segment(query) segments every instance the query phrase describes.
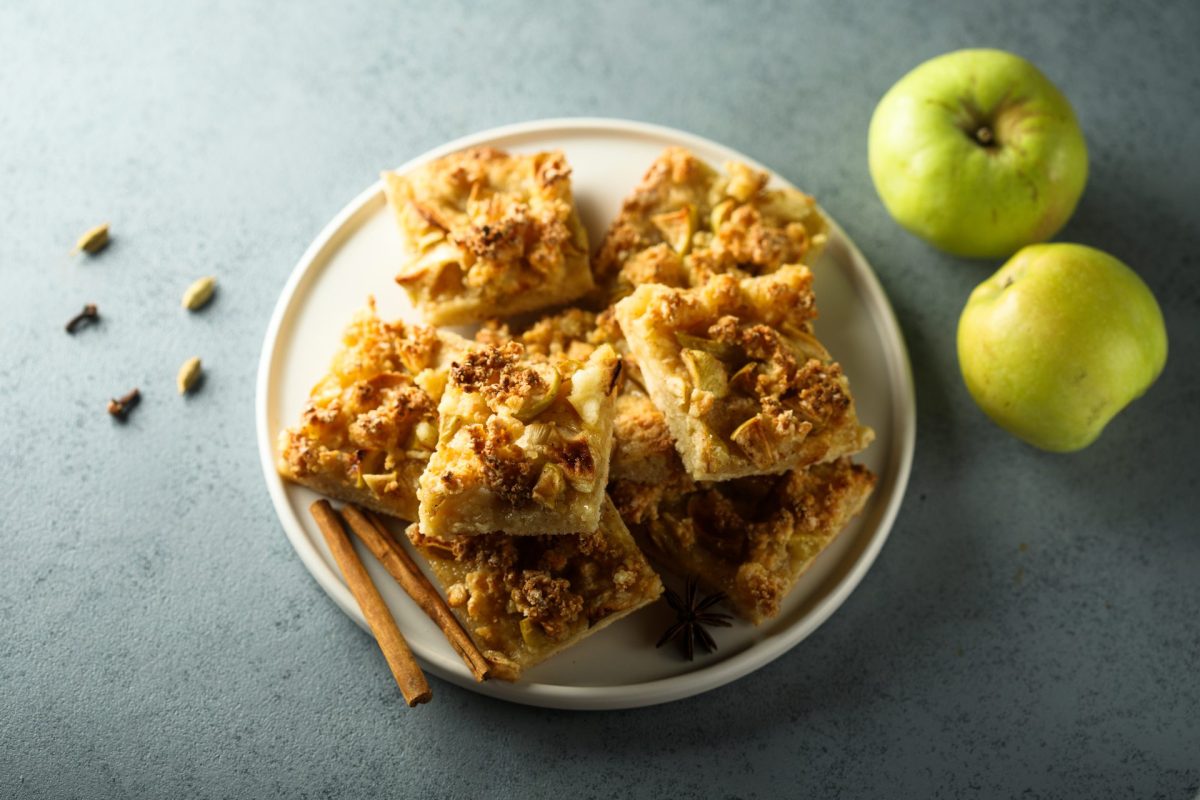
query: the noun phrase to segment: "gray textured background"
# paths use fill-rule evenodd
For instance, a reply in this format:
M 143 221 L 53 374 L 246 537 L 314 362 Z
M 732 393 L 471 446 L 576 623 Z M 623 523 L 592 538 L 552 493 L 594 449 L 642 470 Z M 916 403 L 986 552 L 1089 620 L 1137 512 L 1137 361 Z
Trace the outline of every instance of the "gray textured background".
M 0 497 L 0 796 L 21 798 L 483 796 L 1195 797 L 1200 780 L 1200 540 L 1198 532 L 1200 238 L 1197 234 L 1200 6 L 1195 3 L 848 3 L 781 6 L 573 4 L 564 17 L 514 4 L 389 8 L 380 3 L 54 4 L 0 3 L 0 354 Z M 286 542 L 262 484 L 254 441 L 253 378 L 268 315 L 295 260 L 327 220 L 384 168 L 454 137 L 506 122 L 566 115 L 613 115 L 679 126 L 745 151 L 812 191 L 861 245 L 891 295 L 908 339 L 918 384 L 919 432 L 912 484 L 890 541 L 861 587 L 818 633 L 772 665 L 719 691 L 671 705 L 623 713 L 563 713 L 502 704 L 435 681 L 435 703 L 408 711 L 370 640 L 327 600 Z M 1137 268 L 1162 301 L 1172 348 L 1165 375 L 1088 450 L 1069 457 L 1041 454 L 996 430 L 972 404 L 957 373 L 953 330 L 967 292 L 996 266 L 944 257 L 903 232 L 887 217 L 868 180 L 864 140 L 873 105 L 895 79 L 928 56 L 973 44 L 1009 48 L 1036 61 L 1073 101 L 1090 144 L 1092 175 L 1079 211 L 1060 237 L 1105 248 Z M 177 307 L 182 287 L 206 272 L 221 276 L 219 296 L 204 314 L 188 316 Z M 115 243 L 94 261 L 66 255 L 80 230 L 111 218 Z M 182 401 L 172 387 L 176 366 L 195 352 L 210 366 L 202 392 Z M 138 384 L 146 399 L 124 428 L 104 415 L 105 399 Z M 87 300 L 100 304 L 104 324 L 68 338 L 60 327 Z

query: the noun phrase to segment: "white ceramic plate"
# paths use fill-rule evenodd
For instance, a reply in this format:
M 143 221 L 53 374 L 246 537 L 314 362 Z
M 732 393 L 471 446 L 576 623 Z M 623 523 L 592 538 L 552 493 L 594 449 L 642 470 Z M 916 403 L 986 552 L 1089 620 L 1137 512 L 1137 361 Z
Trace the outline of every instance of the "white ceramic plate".
M 756 628 L 744 623 L 714 631 L 720 650 L 685 662 L 673 644 L 658 650 L 652 645 L 673 616 L 662 602 L 640 611 L 530 671 L 517 683 L 475 683 L 441 634 L 365 549 L 359 551 L 417 657 L 430 672 L 471 690 L 512 701 L 541 706 L 582 709 L 635 707 L 665 702 L 700 693 L 736 679 L 772 661 L 806 638 L 840 606 L 868 570 L 888 535 L 908 482 L 915 437 L 915 400 L 907 352 L 890 304 L 865 258 L 835 223 L 828 248 L 813 270 L 820 316 L 816 332 L 847 372 L 862 420 L 876 429 L 877 439 L 860 457 L 880 478 L 866 509 L 814 564 L 789 596 L 779 617 Z M 297 264 L 279 298 L 265 337 L 257 384 L 257 436 L 264 475 L 282 525 L 308 570 L 343 611 L 364 628 L 365 622 L 306 509 L 316 494 L 282 481 L 275 471 L 277 431 L 296 422 L 312 385 L 324 374 L 347 322 L 373 293 L 383 318 L 418 318 L 392 278 L 403 258 L 403 247 L 378 181 L 350 203 L 325 227 Z M 597 243 L 625 197 L 665 146 L 682 145 L 714 165 L 733 159 L 755 164 L 754 160 L 711 141 L 668 128 L 617 120 L 570 119 L 532 122 L 490 130 L 446 144 L 401 166 L 401 172 L 464 147 L 486 144 L 516 152 L 562 149 L 572 166 L 574 195 L 593 243 Z

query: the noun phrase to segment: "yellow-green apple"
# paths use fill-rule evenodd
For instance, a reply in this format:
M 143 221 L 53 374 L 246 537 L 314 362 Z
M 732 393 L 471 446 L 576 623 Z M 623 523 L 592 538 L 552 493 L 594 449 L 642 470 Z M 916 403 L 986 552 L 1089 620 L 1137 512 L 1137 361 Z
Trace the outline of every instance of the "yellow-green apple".
M 1078 450 L 1092 443 L 1115 415 L 1149 388 L 1163 369 L 1167 354 L 1167 338 L 1162 314 L 1155 297 L 1138 275 L 1121 261 L 1097 249 L 1077 244 L 1054 243 L 1026 246 L 972 292 L 959 320 L 957 342 L 959 363 L 968 390 L 980 407 L 1001 427 L 1041 449 L 1062 452 Z
M 1029 61 L 1010 53 L 988 48 L 956 51 L 928 60 L 907 74 L 884 95 L 872 116 L 868 140 L 870 170 L 876 189 L 891 215 L 905 228 L 947 252 L 966 257 L 1007 257 L 1024 245 L 1047 240 L 1063 226 L 1073 212 L 1086 184 L 1088 165 L 1086 144 L 1071 106 L 1062 93 Z

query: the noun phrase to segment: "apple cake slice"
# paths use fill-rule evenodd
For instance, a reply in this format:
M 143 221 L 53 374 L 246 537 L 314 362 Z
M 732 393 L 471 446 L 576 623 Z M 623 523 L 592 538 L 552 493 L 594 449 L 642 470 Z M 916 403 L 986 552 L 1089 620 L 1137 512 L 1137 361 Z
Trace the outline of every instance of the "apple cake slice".
M 827 223 L 812 197 L 792 188 L 767 188 L 768 174 L 740 162 L 727 162 L 723 175 L 683 148 L 671 147 L 652 164 L 611 225 L 594 260 L 594 273 L 604 302 L 611 303 L 629 294 L 638 284 L 655 283 L 678 287 L 701 284 L 712 275 L 735 271 L 751 275 L 767 274 L 792 263 L 812 263 L 825 243 Z
M 609 489 L 622 517 L 646 552 L 669 570 L 695 576 L 709 588 L 725 592 L 732 609 L 755 625 L 779 613 L 782 601 L 813 562 L 862 509 L 877 480 L 869 470 L 844 458 L 777 475 L 747 477 L 717 483 L 694 483 L 683 473 L 651 484 L 616 480 Z
M 328 374 L 313 388 L 298 425 L 280 432 L 278 470 L 283 477 L 335 498 L 411 521 L 417 518 L 417 483 L 437 444 L 437 406 L 446 369 L 471 343 L 457 336 L 425 326 L 379 320 L 372 297 L 344 331 L 342 347 L 334 358 Z
M 678 289 L 654 284 L 642 285 L 616 306 L 616 316 L 640 369 L 650 398 L 663 414 L 687 470 L 696 480 L 727 480 L 748 475 L 777 473 L 857 452 L 873 440 L 873 430 L 859 424 L 848 384 L 840 368 L 812 335 L 810 321 L 816 314 L 808 267 L 790 264 L 766 276 L 746 278 L 721 273 L 695 289 Z
M 598 527 L 590 533 L 516 536 L 496 532 L 468 537 L 436 537 L 425 534 L 417 524 L 408 528 L 409 538 L 429 564 L 451 608 L 490 663 L 497 678 L 516 681 L 524 671 L 658 598 L 663 590 L 661 582 L 633 540 L 610 500 L 604 498 Z
M 543 317 L 524 327 L 514 330 L 498 321 L 491 321 L 477 332 L 476 340 L 483 344 L 498 345 L 513 341 L 521 343 L 530 357 L 567 358 L 582 361 L 603 344 L 610 344 L 622 356 L 622 369 L 614 405 L 614 433 L 609 476 L 610 480 L 623 479 L 648 482 L 667 478 L 674 470 L 682 470 L 678 454 L 660 413 L 646 394 L 643 379 L 610 307 L 599 314 L 576 308 Z
M 622 361 L 610 345 L 599 346 L 582 362 L 564 358 L 553 360 L 527 358 L 521 344 L 512 341 L 498 346 L 480 346 L 452 365 L 440 404 L 437 448 L 420 480 L 420 530 L 435 537 L 503 531 L 509 534 L 580 533 L 596 530 L 608 474 L 613 428 L 613 401 Z
M 490 147 L 479 146 L 432 161 L 408 174 L 383 173 L 385 192 L 411 256 L 395 278 L 430 323 L 457 324 L 479 321 L 491 316 L 505 316 L 567 302 L 586 294 L 593 286 L 589 264 L 587 235 L 574 206 L 568 161 L 560 151 L 515 156 Z

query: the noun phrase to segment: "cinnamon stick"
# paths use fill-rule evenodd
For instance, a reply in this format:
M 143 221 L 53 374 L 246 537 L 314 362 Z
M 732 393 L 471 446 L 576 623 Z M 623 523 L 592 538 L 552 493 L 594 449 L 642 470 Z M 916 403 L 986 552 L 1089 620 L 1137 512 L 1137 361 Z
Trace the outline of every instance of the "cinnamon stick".
M 350 528 L 425 613 L 442 631 L 453 648 L 460 656 L 478 682 L 486 680 L 489 673 L 489 664 L 436 589 L 401 544 L 394 539 L 381 520 L 371 512 L 347 505 L 342 512 Z
M 423 673 L 418 665 L 384 601 L 368 574 L 344 529 L 340 519 L 327 500 L 321 499 L 310 505 L 310 512 L 320 528 L 329 547 L 388 663 L 405 700 L 410 707 L 427 702 L 431 699 L 431 690 Z

